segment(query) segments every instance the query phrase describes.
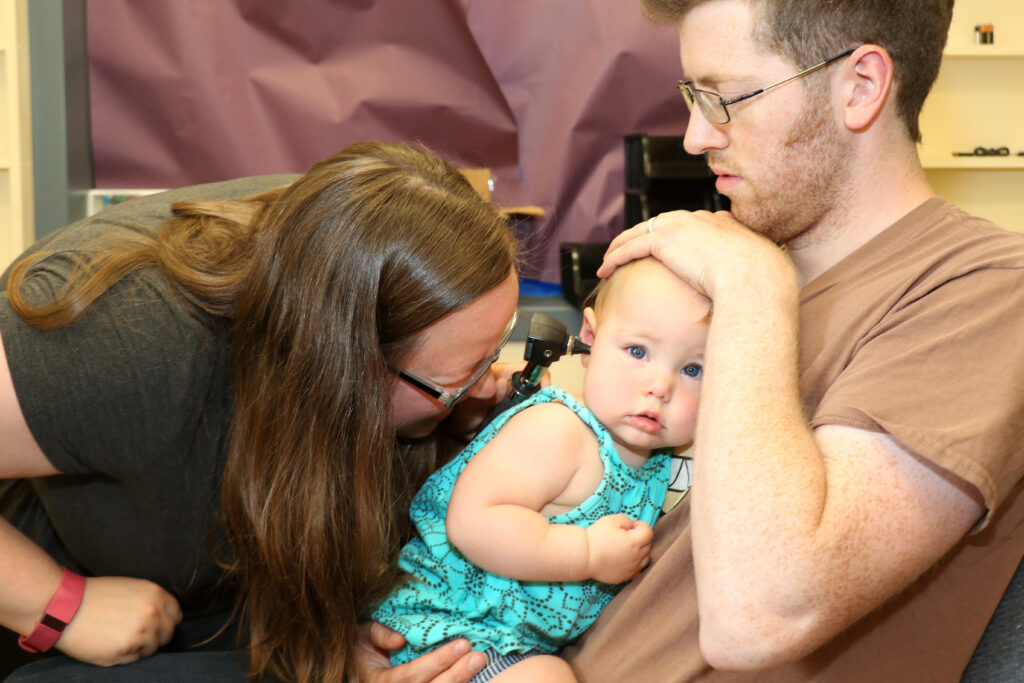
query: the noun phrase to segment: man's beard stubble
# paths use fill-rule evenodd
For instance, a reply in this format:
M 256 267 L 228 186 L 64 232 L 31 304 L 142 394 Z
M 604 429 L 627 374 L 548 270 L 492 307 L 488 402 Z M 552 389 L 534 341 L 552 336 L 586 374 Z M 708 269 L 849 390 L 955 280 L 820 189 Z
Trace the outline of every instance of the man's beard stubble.
M 845 185 L 849 179 L 851 151 L 834 129 L 827 107 L 816 105 L 812 96 L 801 115 L 790 128 L 778 150 L 774 164 L 762 166 L 766 171 L 750 185 L 751 193 L 739 202 L 733 200 L 731 211 L 738 220 L 756 232 L 778 244 L 787 243 L 805 234 L 820 223 L 823 217 L 841 203 Z M 715 152 L 708 152 L 709 163 L 714 165 Z M 779 170 L 771 174 L 771 168 Z

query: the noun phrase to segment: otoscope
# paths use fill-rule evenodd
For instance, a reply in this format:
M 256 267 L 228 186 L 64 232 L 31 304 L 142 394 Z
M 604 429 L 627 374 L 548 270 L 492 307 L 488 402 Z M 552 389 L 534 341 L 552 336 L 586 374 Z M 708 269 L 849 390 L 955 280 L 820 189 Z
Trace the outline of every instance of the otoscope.
M 540 389 L 542 379 L 549 366 L 563 356 L 589 352 L 591 348 L 575 337 L 568 334 L 565 325 L 553 317 L 539 313 L 534 313 L 531 318 L 524 353 L 527 364 L 524 369 L 513 374 L 509 393 L 496 409 L 498 413 L 530 397 Z

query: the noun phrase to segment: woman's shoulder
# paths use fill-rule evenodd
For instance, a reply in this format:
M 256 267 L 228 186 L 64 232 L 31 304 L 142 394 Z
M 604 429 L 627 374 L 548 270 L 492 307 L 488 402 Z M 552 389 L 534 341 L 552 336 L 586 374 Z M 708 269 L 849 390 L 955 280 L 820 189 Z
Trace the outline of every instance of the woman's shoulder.
M 115 230 L 123 229 L 136 230 L 154 229 L 172 216 L 172 205 L 182 201 L 205 201 L 238 199 L 293 182 L 300 176 L 294 174 L 277 174 L 247 177 L 188 186 L 138 196 L 108 207 L 92 215 L 85 217 L 42 238 L 33 245 L 32 251 L 59 251 L 76 249 L 96 238 Z
M 58 286 L 69 276 L 79 259 L 77 255 L 90 245 L 100 240 L 122 234 L 128 235 L 142 231 L 154 231 L 172 216 L 172 205 L 182 201 L 205 201 L 238 199 L 293 182 L 299 176 L 295 174 L 277 174 L 241 178 L 178 188 L 132 198 L 74 222 L 39 239 L 16 259 L 15 263 L 27 256 L 39 253 L 49 253 L 47 257 L 34 264 L 31 275 L 39 275 Z M 4 289 L 10 272 L 10 267 L 0 277 L 0 289 Z

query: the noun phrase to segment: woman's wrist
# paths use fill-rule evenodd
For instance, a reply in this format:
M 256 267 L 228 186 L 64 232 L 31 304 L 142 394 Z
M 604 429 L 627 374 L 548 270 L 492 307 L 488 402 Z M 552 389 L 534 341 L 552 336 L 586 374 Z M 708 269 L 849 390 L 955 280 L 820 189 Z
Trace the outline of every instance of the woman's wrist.
M 23 635 L 18 638 L 19 645 L 28 652 L 37 653 L 47 652 L 59 639 L 65 628 L 72 620 L 77 613 L 83 599 L 86 582 L 85 578 L 63 567 L 60 585 L 47 606 L 42 617 L 28 636 Z

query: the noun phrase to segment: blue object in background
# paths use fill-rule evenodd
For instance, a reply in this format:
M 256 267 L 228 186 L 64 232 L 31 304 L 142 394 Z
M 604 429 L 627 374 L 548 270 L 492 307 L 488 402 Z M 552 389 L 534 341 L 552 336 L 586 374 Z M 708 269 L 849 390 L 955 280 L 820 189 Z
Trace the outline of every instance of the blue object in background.
M 561 285 L 556 283 L 550 283 L 538 280 L 530 279 L 522 279 L 519 281 L 520 293 L 520 297 L 562 297 L 562 292 Z
M 527 336 L 531 319 L 533 313 L 542 313 L 558 320 L 564 324 L 569 332 L 574 335 L 578 334 L 582 324 L 582 312 L 569 303 L 563 296 L 561 285 L 533 279 L 520 279 L 519 305 L 521 313 L 511 339 L 515 341 L 524 341 Z

